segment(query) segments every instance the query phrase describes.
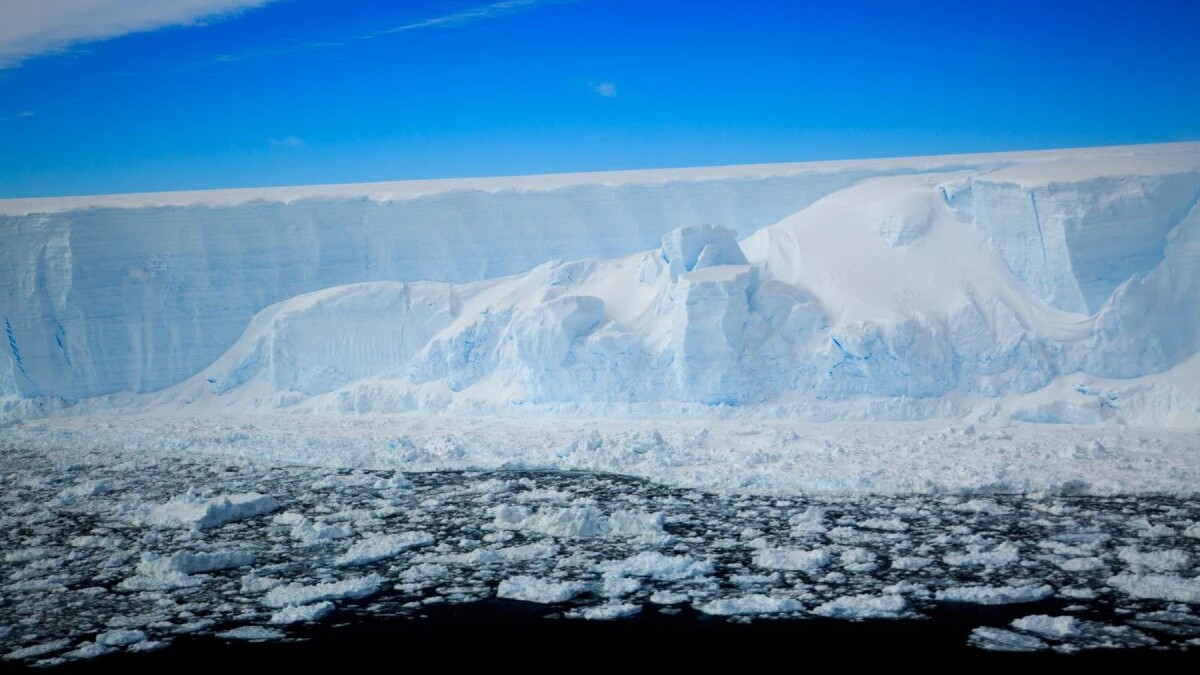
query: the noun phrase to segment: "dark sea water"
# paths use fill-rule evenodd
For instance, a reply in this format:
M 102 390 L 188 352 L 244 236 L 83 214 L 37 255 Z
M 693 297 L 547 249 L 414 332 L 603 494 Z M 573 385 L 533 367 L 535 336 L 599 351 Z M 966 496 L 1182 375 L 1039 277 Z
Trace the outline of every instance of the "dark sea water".
M 873 620 L 850 622 L 826 619 L 761 619 L 739 624 L 686 609 L 670 614 L 650 610 L 634 618 L 601 622 L 549 618 L 545 609 L 503 599 L 433 608 L 413 618 L 381 618 L 340 611 L 323 623 L 292 631 L 288 641 L 253 642 L 229 641 L 210 636 L 184 637 L 162 650 L 140 654 L 112 654 L 44 669 L 10 664 L 0 666 L 12 672 L 98 673 L 102 672 L 159 673 L 202 670 L 276 672 L 317 667 L 363 667 L 373 663 L 399 670 L 425 663 L 456 667 L 467 665 L 545 669 L 593 668 L 742 666 L 793 663 L 798 669 L 811 658 L 861 664 L 893 659 L 896 665 L 963 663 L 982 665 L 1095 666 L 1138 665 L 1192 669 L 1200 665 L 1200 652 L 1148 648 L 1090 650 L 1067 655 L 1052 652 L 1010 653 L 978 650 L 967 645 L 967 637 L 977 625 L 1003 625 L 1030 612 L 1055 612 L 1062 603 L 1046 602 L 1007 608 L 944 608 L 921 620 Z

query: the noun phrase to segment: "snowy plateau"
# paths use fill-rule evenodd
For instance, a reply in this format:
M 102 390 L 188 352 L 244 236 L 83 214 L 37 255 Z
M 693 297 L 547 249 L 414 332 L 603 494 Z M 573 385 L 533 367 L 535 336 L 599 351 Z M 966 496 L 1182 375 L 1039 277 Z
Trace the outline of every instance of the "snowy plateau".
M 1187 652 L 1200 643 L 1200 143 L 1014 153 L 605 173 L 0 201 L 0 658 L 39 665 L 164 648 L 191 635 L 229 641 L 290 641 L 309 625 L 361 616 L 413 618 L 464 605 L 519 603 L 569 622 L 708 616 L 722 620 L 897 621 L 972 609 L 958 644 L 991 651 L 1074 651 L 1117 648 Z

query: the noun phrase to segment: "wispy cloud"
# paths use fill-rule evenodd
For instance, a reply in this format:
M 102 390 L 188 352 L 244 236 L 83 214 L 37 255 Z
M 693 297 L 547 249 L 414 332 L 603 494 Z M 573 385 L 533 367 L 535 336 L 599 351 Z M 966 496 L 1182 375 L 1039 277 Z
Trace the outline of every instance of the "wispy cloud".
M 602 82 L 598 83 L 592 83 L 589 85 L 593 92 L 603 97 L 611 98 L 617 96 L 617 88 L 615 84 L 611 82 Z
M 0 122 L 5 122 L 18 119 L 34 117 L 36 113 L 26 110 L 4 116 L 0 116 Z
M 0 70 L 15 67 L 25 60 L 44 54 L 85 49 L 84 44 L 129 34 L 173 26 L 209 24 L 277 0 L 0 0 Z M 534 10 L 547 5 L 571 3 L 580 0 L 504 0 L 419 19 L 368 32 L 312 41 L 299 41 L 223 54 L 182 67 L 186 69 L 344 46 L 357 41 L 371 40 L 390 35 L 424 29 L 458 27 Z
M 372 40 L 387 36 L 424 29 L 443 28 L 453 28 L 534 10 L 547 5 L 572 3 L 580 0 L 504 0 L 413 21 L 368 32 L 348 35 L 339 38 L 304 42 L 294 42 L 277 46 L 264 46 L 232 53 L 221 54 L 188 67 L 206 66 L 247 61 L 258 58 L 279 56 L 310 51 L 340 47 L 360 41 Z
M 10 68 L 34 56 L 62 51 L 80 43 L 107 39 L 131 33 L 147 31 L 168 26 L 201 24 L 222 19 L 245 10 L 267 4 L 272 0 L 6 0 L 0 3 L 0 69 Z
M 269 138 L 268 143 L 271 147 L 280 148 L 303 148 L 307 143 L 300 137 L 293 135 L 288 135 L 282 138 Z
M 489 4 L 466 9 L 393 27 L 362 36 L 369 39 L 377 36 L 427 28 L 459 26 L 531 10 L 549 4 L 556 4 L 571 0 L 505 0 Z

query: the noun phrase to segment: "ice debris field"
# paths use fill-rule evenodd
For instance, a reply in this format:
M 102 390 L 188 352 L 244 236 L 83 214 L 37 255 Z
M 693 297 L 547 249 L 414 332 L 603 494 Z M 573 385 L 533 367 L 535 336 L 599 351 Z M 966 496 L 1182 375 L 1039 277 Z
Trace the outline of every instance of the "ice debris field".
M 1200 646 L 1200 578 L 1200 501 L 1169 497 L 971 496 L 720 496 L 607 474 L 556 472 L 435 472 L 404 474 L 389 470 L 331 470 L 204 455 L 61 451 L 10 451 L 0 495 L 0 638 L 6 659 L 48 665 L 112 653 L 161 649 L 180 636 L 211 635 L 230 640 L 288 640 L 294 627 L 340 614 L 418 618 L 432 606 L 498 599 L 545 605 L 547 615 L 577 621 L 615 620 L 648 613 L 693 613 L 736 621 L 764 618 L 859 621 L 917 619 L 946 607 L 1008 608 L 1000 619 L 980 614 L 962 639 L 981 649 L 1025 652 L 1133 648 L 1185 651 Z
M 0 201 L 0 439 L 6 540 L 0 638 L 17 660 L 58 660 L 159 645 L 178 632 L 215 630 L 231 639 L 285 637 L 286 626 L 350 607 L 402 613 L 422 604 L 494 597 L 559 604 L 565 617 L 614 619 L 661 604 L 722 616 L 917 616 L 933 602 L 1050 602 L 1008 626 L 980 626 L 969 640 L 984 649 L 1078 649 L 1089 645 L 1194 647 L 1196 496 L 1200 488 L 1200 143 L 1015 153 L 520 177 Z M 51 611 L 49 602 L 66 597 L 95 611 Z M 1095 601 L 1120 609 L 1120 622 L 1093 613 Z M 39 623 L 17 607 L 37 607 L 60 618 Z M 478 495 L 442 509 L 447 493 Z M 688 531 L 689 517 L 715 533 L 712 537 Z

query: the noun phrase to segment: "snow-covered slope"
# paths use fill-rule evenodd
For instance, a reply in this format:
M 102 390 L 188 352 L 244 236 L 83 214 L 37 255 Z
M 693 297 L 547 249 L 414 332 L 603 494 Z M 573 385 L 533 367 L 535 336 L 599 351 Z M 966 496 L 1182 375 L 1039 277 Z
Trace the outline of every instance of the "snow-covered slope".
M 1200 423 L 1200 401 L 1187 379 L 1200 346 L 1200 144 L 1173 145 L 808 166 L 800 165 L 534 179 L 442 192 L 425 184 L 387 194 L 367 185 L 358 199 L 308 193 L 262 195 L 274 202 L 213 198 L 223 205 L 153 206 L 134 198 L 119 209 L 9 205 L 5 229 L 3 299 L 13 388 L 24 396 L 89 396 L 122 389 L 164 391 L 134 399 L 136 407 L 357 411 L 588 412 L 619 410 L 694 415 L 721 403 L 771 414 L 839 417 L 1009 416 L 1030 421 L 1119 421 L 1187 427 Z

